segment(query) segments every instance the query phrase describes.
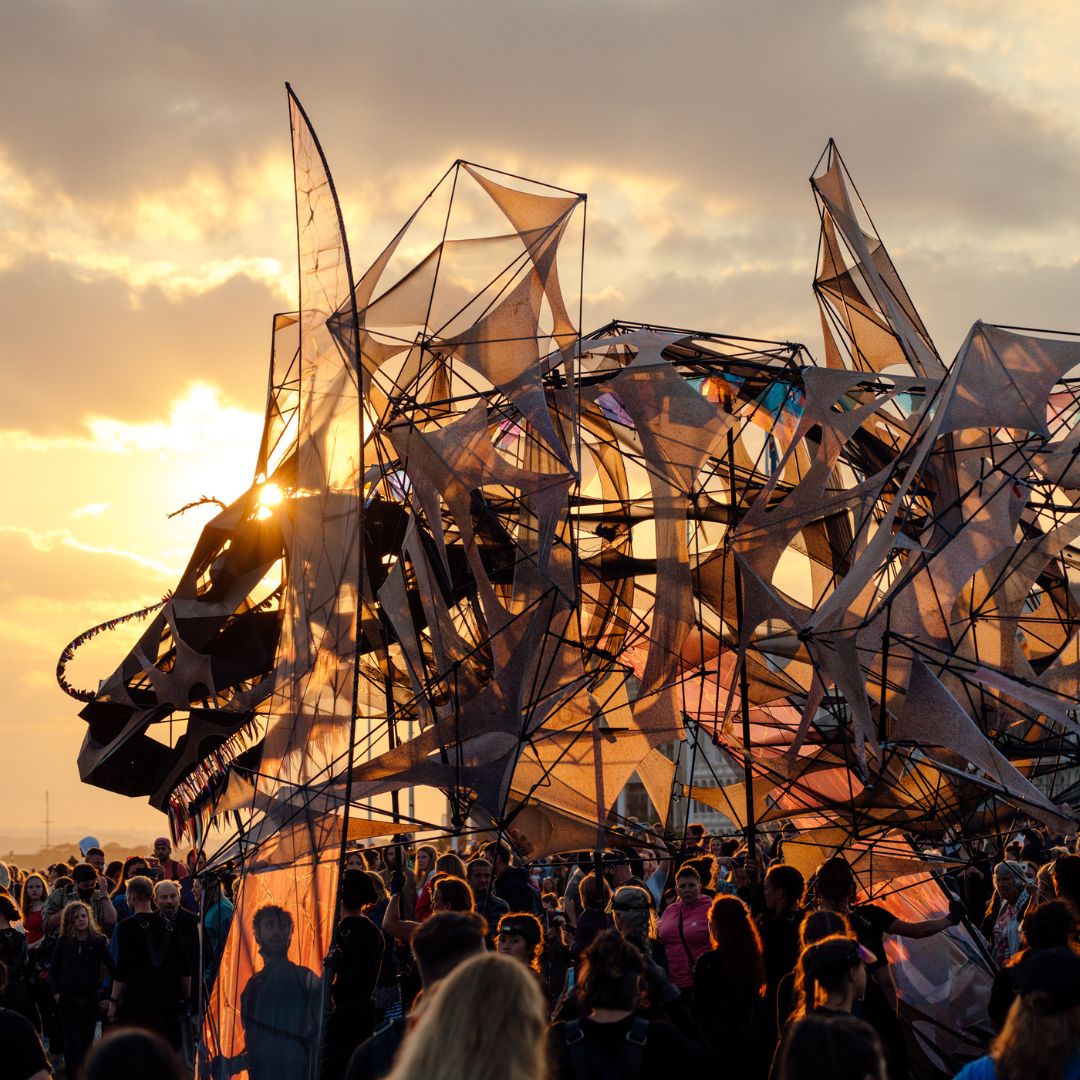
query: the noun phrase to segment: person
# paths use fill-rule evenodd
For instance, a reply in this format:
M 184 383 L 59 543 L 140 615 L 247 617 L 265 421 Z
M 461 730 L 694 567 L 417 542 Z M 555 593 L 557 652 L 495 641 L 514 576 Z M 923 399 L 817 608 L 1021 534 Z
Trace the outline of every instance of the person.
M 362 848 L 354 848 L 347 852 L 345 863 L 345 870 L 352 869 L 367 870 L 367 865 Z
M 374 996 L 376 1007 L 376 1024 L 381 1025 L 388 1019 L 392 1020 L 400 1017 L 402 1012 L 397 951 L 406 948 L 382 929 L 382 923 L 390 898 L 380 874 L 368 869 L 366 875 L 376 891 L 376 903 L 364 910 L 364 914 L 379 928 L 383 944 L 383 959 Z
M 636 948 L 613 929 L 599 933 L 585 954 L 576 1000 L 583 1014 L 579 1019 L 557 1021 L 550 1026 L 548 1041 L 553 1077 L 557 1080 L 584 1080 L 591 1077 L 638 1077 L 659 1080 L 697 1076 L 706 1066 L 701 1047 L 666 1021 L 651 1021 L 635 1013 L 641 1006 L 647 962 Z M 678 991 L 668 983 L 669 990 L 677 1000 Z
M 160 914 L 169 928 L 178 935 L 185 954 L 187 971 L 195 975 L 192 982 L 193 992 L 186 1008 L 181 1011 L 179 1018 L 181 1041 L 181 1057 L 190 1075 L 194 1075 L 199 1034 L 198 1029 L 198 1019 L 202 1014 L 201 986 L 203 981 L 198 977 L 202 953 L 209 950 L 203 949 L 203 937 L 199 917 L 182 908 L 178 883 L 170 879 L 165 879 L 154 884 L 154 901 Z
M 1080 1075 L 1080 956 L 1067 949 L 1035 951 L 1018 969 L 1017 995 L 1011 1006 L 1002 1030 L 992 1043 L 989 1055 L 968 1064 L 957 1074 L 957 1080 L 1076 1080 Z
M 545 1047 L 547 1020 L 545 1005 L 536 981 L 522 965 L 500 954 L 470 958 L 448 975 L 434 994 L 402 1048 L 389 1080 L 548 1080 Z
M 92 1042 L 98 1017 L 102 966 L 114 974 L 116 966 L 108 947 L 108 941 L 96 924 L 90 906 L 83 901 L 73 900 L 65 907 L 50 966 L 49 985 L 58 1009 L 63 1036 L 65 1070 L 68 1077 L 78 1077 L 82 1061 Z
M 152 1031 L 128 1028 L 109 1031 L 95 1043 L 86 1059 L 81 1080 L 144 1080 L 148 1077 L 158 1080 L 187 1080 L 176 1053 L 163 1039 Z
M 115 886 L 115 881 L 110 879 L 106 872 L 106 862 L 103 850 L 99 847 L 95 846 L 91 846 L 87 850 L 84 856 L 84 861 L 93 867 L 96 873 L 107 880 L 109 891 Z
M 433 911 L 456 911 L 471 912 L 474 908 L 473 897 L 468 885 L 463 879 L 447 877 L 438 880 L 435 886 L 432 903 Z M 403 919 L 398 916 L 401 893 L 393 891 L 395 885 L 400 889 L 403 884 L 403 875 L 396 875 L 391 885 L 392 895 L 382 922 L 382 929 L 405 943 L 410 942 L 416 931 L 422 923 L 412 920 Z
M 982 934 L 992 946 L 996 962 L 1002 967 L 1021 948 L 1020 925 L 1031 899 L 1025 868 L 1016 862 L 1004 861 L 995 866 L 993 876 L 994 890 L 991 902 L 980 927 Z
M 493 892 L 506 903 L 510 912 L 532 912 L 538 915 L 542 909 L 538 891 L 533 888 L 527 868 L 512 865 L 513 857 L 509 848 L 503 843 L 489 843 L 485 850 L 485 856 L 491 864 L 494 881 Z
M 448 852 L 438 857 L 435 862 L 434 869 L 420 893 L 415 908 L 415 917 L 417 922 L 422 922 L 433 913 L 432 902 L 433 889 L 436 882 L 443 877 L 448 876 L 466 879 L 465 867 L 460 858 L 454 852 Z
M 240 996 L 240 1020 L 244 1035 L 244 1051 L 228 1057 L 216 1056 L 210 1062 L 211 1075 L 217 1080 L 223 1080 L 247 1069 L 250 1080 L 269 1080 L 276 1077 L 305 1077 L 309 1075 L 319 1027 L 320 997 L 320 980 L 311 969 L 289 960 L 288 953 L 294 930 L 293 915 L 277 904 L 265 904 L 254 913 L 252 924 L 253 935 L 263 961 L 263 967 L 249 978 Z
M 438 857 L 437 849 L 431 845 L 420 845 L 416 850 L 414 858 L 414 877 L 418 896 L 435 871 L 435 863 Z
M 757 922 L 761 940 L 766 977 L 766 999 L 775 1015 L 776 995 L 780 980 L 795 968 L 800 950 L 799 930 L 805 911 L 799 905 L 805 889 L 805 883 L 802 873 L 792 865 L 773 864 L 765 876 L 762 890 L 765 910 L 759 916 Z
M 1020 854 L 1020 862 L 1034 862 L 1037 866 L 1041 866 L 1048 861 L 1047 851 L 1048 847 L 1046 833 L 1037 827 L 1031 826 L 1019 831 L 1024 841 Z
M 10 1080 L 49 1080 L 51 1070 L 40 1039 L 30 1022 L 24 1017 L 8 1009 L 0 1008 L 0 1047 L 2 1051 L 2 1063 L 3 1075 Z M 7 968 L 0 959 L 0 995 L 4 992 L 7 982 Z
M 178 1051 L 181 1046 L 180 1012 L 190 992 L 190 970 L 181 938 L 161 915 L 152 911 L 153 884 L 147 877 L 131 877 L 127 884 L 127 901 L 133 915 L 118 925 L 116 932 L 117 958 L 109 1005 L 109 1021 L 117 1019 L 123 1024 L 146 1027 L 158 1032 Z
M 203 912 L 203 923 L 205 944 L 203 977 L 208 991 L 214 986 L 234 912 L 234 906 L 224 890 L 221 880 L 217 876 L 195 877 L 193 884 L 193 890 Z
M 55 1002 L 48 988 L 48 969 L 55 938 L 46 941 L 42 920 L 42 915 L 48 890 L 45 880 L 39 873 L 30 873 L 23 884 L 21 903 L 22 924 L 26 934 L 28 960 L 25 978 L 30 1008 L 38 1014 L 42 1033 L 51 1038 L 55 1036 L 59 1045 L 61 1037 Z M 39 1020 L 31 1018 L 31 1022 L 37 1027 Z
M 1001 1031 L 1016 994 L 1016 988 L 1020 965 L 1036 950 L 1063 948 L 1077 949 L 1077 938 L 1078 921 L 1075 910 L 1067 901 L 1055 900 L 1027 909 L 1021 928 L 1024 947 L 1013 955 L 1004 967 L 1000 968 L 995 976 L 987 1009 L 991 1026 L 996 1033 Z
M 183 863 L 172 858 L 172 843 L 167 837 L 159 837 L 154 842 L 154 858 L 148 862 L 150 866 L 160 868 L 161 872 L 160 879 L 176 881 L 189 876 L 188 867 Z
M 590 872 L 581 879 L 578 889 L 578 893 L 581 910 L 575 929 L 575 937 L 571 949 L 571 959 L 577 964 L 593 940 L 600 931 L 609 928 L 606 910 L 611 894 L 607 883 L 602 879 L 597 883 L 595 872 Z
M 107 863 L 104 873 L 105 878 L 114 883 L 119 882 L 122 873 L 124 862 L 118 859 Z
M 646 889 L 633 885 L 624 885 L 615 893 L 610 905 L 610 911 L 614 919 L 615 929 L 641 952 L 648 955 L 667 972 L 668 966 L 666 947 L 657 935 L 657 920 L 650 896 Z
M 876 958 L 854 938 L 843 934 L 826 938 L 807 947 L 799 958 L 803 987 L 803 997 L 796 1002 L 795 1018 L 798 1019 L 818 1009 L 851 1013 L 855 1001 L 863 998 L 866 992 L 867 966 Z
M 666 949 L 671 980 L 675 986 L 689 995 L 694 983 L 694 967 L 698 959 L 712 947 L 709 928 L 709 913 L 712 901 L 709 897 L 702 894 L 699 874 L 693 867 L 685 865 L 676 874 L 676 887 L 678 898 L 666 908 L 659 921 L 657 932 Z
M 149 878 L 150 876 L 147 860 L 140 856 L 131 856 L 124 862 L 120 878 L 110 896 L 117 914 L 117 923 L 121 922 L 131 916 L 132 912 L 127 902 L 126 892 L 129 879 L 137 876 Z
M 96 923 L 103 932 L 110 933 L 117 920 L 117 913 L 109 895 L 110 890 L 107 881 L 87 863 L 79 863 L 72 869 L 71 876 L 72 887 L 58 885 L 48 897 L 42 910 L 42 925 L 46 934 L 55 936 L 59 930 L 62 912 L 69 902 L 77 898 L 90 906 Z
M 8 971 L 8 987 L 0 1001 L 0 1006 L 25 1014 L 29 1020 L 35 1016 L 30 1002 L 26 980 L 30 969 L 27 936 L 20 927 L 21 913 L 10 893 L 0 888 L 0 957 Z
M 815 876 L 815 890 L 820 908 L 845 915 L 849 919 L 858 941 L 875 957 L 869 970 L 890 997 L 894 994 L 883 939 L 885 934 L 916 939 L 929 937 L 959 923 L 968 914 L 962 902 L 951 900 L 949 904 L 949 915 L 935 919 L 912 922 L 900 919 L 885 908 L 874 904 L 852 906 L 856 889 L 855 877 L 845 858 L 837 856 L 827 860 L 819 866 Z
M 483 920 L 471 913 L 443 912 L 434 914 L 416 932 L 412 944 L 422 987 L 422 994 L 426 994 L 456 968 L 474 956 L 483 955 L 486 951 L 485 937 L 487 928 Z M 345 1072 L 345 1080 L 380 1080 L 388 1073 L 410 1023 L 408 1018 L 399 1017 L 384 1024 L 353 1052 Z
M 819 1012 L 805 1016 L 792 1025 L 778 1058 L 777 1080 L 886 1080 L 885 1063 L 880 1042 L 874 1030 L 866 1023 L 850 1015 Z
M 341 915 L 334 943 L 326 965 L 332 972 L 330 992 L 332 1008 L 327 1018 L 323 1064 L 324 1076 L 337 1078 L 341 1076 L 354 1049 L 374 1032 L 376 1021 L 376 1005 L 373 997 L 383 962 L 384 940 L 379 928 L 364 912 L 378 903 L 379 895 L 365 871 L 356 868 L 344 871 L 340 893 Z
M 418 896 L 415 877 L 410 868 L 404 846 L 400 843 L 386 847 L 382 854 L 383 868 L 380 872 L 388 891 L 394 896 L 395 891 L 391 884 L 395 873 L 401 871 L 405 883 L 396 891 L 399 898 L 399 914 L 402 919 L 415 920 L 415 908 Z
M 540 956 L 543 946 L 543 931 L 540 921 L 530 913 L 517 912 L 504 915 L 498 925 L 496 950 L 500 955 L 504 955 L 516 960 L 533 970 L 543 984 L 543 979 L 540 964 Z
M 717 877 L 717 860 L 708 854 L 700 854 L 686 860 L 681 868 L 691 868 L 696 871 L 699 879 L 701 893 L 708 897 L 710 901 L 716 894 L 714 883 Z M 732 872 L 734 881 L 734 866 Z
M 754 1080 L 765 1076 L 773 1049 L 772 1026 L 765 1000 L 766 978 L 760 938 L 745 903 L 735 896 L 716 896 L 710 907 L 708 919 L 712 948 L 698 957 L 694 971 L 690 1011 L 707 1035 L 718 1060 L 724 1060 L 727 1073 L 734 1078 Z
M 473 893 L 476 912 L 488 922 L 489 926 L 496 926 L 501 918 L 510 911 L 509 905 L 491 892 L 492 868 L 487 860 L 479 856 L 470 860 L 466 866 L 466 880 Z
M 31 953 L 37 949 L 44 936 L 42 914 L 47 896 L 47 886 L 43 877 L 37 873 L 30 873 L 23 885 L 21 906 L 22 924 L 27 936 L 27 944 Z
M 589 872 L 591 860 L 583 855 L 576 858 L 571 857 L 573 862 L 573 867 L 566 881 L 563 892 L 562 905 L 566 917 L 571 926 L 575 927 L 581 912 L 579 893 L 579 885 L 585 874 Z
M 1080 856 L 1068 854 L 1058 858 L 1053 864 L 1052 875 L 1056 894 L 1058 898 L 1071 904 L 1080 919 Z
M 811 945 L 828 937 L 840 935 L 854 936 L 847 918 L 834 912 L 821 910 L 809 912 L 801 923 L 799 932 L 800 954 Z M 781 1031 L 791 1018 L 797 1003 L 803 997 L 802 973 L 797 961 L 794 969 L 782 977 L 778 985 L 776 1009 L 777 1031 Z

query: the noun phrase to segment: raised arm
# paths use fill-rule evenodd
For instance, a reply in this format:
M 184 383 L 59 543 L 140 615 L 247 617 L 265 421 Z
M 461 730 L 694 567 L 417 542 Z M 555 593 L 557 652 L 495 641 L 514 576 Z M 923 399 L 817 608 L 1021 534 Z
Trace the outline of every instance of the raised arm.
M 404 943 L 408 944 L 421 924 L 414 921 L 401 919 L 399 915 L 400 907 L 400 896 L 396 894 L 391 897 L 382 921 L 382 929 Z

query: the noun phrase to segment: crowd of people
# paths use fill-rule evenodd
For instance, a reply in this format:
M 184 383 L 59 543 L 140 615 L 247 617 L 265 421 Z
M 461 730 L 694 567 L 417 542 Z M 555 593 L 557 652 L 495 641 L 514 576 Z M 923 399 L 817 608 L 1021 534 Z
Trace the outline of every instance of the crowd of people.
M 107 864 L 102 848 L 91 845 L 68 861 L 26 871 L 0 862 L 0 960 L 3 988 L 0 992 L 0 1016 L 5 1026 L 0 1044 L 19 1049 L 17 1072 L 3 1073 L 15 1077 L 94 1077 L 90 1051 L 95 1059 L 115 1062 L 136 1050 L 143 1061 L 168 1061 L 174 1064 L 160 1073 L 165 1078 L 195 1075 L 203 990 L 214 977 L 232 915 L 233 903 L 219 883 L 208 882 L 196 875 L 193 855 L 187 862 L 176 859 L 169 838 L 157 838 L 152 856 L 134 856 Z M 93 1046 L 100 1031 L 110 1036 Z M 119 1080 L 115 1067 L 108 1074 Z
M 859 902 L 860 883 L 842 855 L 825 860 L 808 879 L 783 856 L 792 830 L 760 835 L 751 847 L 737 837 L 707 837 L 699 827 L 674 840 L 657 827 L 638 826 L 636 847 L 524 864 L 504 842 L 414 843 L 412 839 L 348 851 L 340 888 L 339 919 L 327 957 L 328 1013 L 319 1023 L 320 980 L 310 969 L 288 961 L 295 921 L 287 909 L 268 903 L 254 913 L 252 931 L 263 965 L 249 980 L 238 1005 L 248 1043 L 237 1057 L 199 1051 L 201 1020 L 233 915 L 230 880 L 175 859 L 168 839 L 157 841 L 154 856 L 106 865 L 100 848 L 37 873 L 0 865 L 0 1045 L 12 1048 L 13 1080 L 106 1075 L 123 1080 L 125 1054 L 171 1063 L 154 1071 L 164 1077 L 309 1076 L 318 1060 L 323 1080 L 611 1080 L 693 1075 L 718 1063 L 732 1080 L 907 1080 L 912 1072 L 886 945 L 891 938 L 926 938 L 963 923 L 996 969 L 986 1015 L 987 1053 L 962 1067 L 963 1080 L 1080 1080 L 1080 862 L 1075 837 L 1050 837 L 1032 825 L 1006 843 L 965 844 L 946 836 L 954 871 L 943 879 L 943 916 L 920 921 L 902 920 L 881 903 Z

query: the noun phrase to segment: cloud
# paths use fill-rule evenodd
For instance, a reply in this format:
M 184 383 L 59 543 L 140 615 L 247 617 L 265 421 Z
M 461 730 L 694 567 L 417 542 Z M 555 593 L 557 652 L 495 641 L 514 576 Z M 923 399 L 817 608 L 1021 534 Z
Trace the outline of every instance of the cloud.
M 167 577 L 175 577 L 183 567 L 171 567 L 157 560 L 115 548 L 98 547 L 76 539 L 68 530 L 55 530 L 45 533 L 38 533 L 28 527 L 0 525 L 0 532 L 13 534 L 24 537 L 36 551 L 52 552 L 59 546 L 67 547 L 90 554 L 113 556 L 131 560 L 142 568 L 148 569 Z
M 0 274 L 0 317 L 5 327 L 0 355 L 6 390 L 0 397 L 0 428 L 19 429 L 46 436 L 83 434 L 87 413 L 135 422 L 141 417 L 156 415 L 193 380 L 215 385 L 227 401 L 255 413 L 264 410 L 272 313 L 282 307 L 264 285 L 239 277 L 205 293 L 170 300 L 158 289 L 148 289 L 137 306 L 132 305 L 127 284 L 113 277 L 80 282 L 58 264 L 36 258 Z
M 117 823 L 143 811 L 126 800 L 78 789 L 73 766 L 82 728 L 74 706 L 47 685 L 53 652 L 89 625 L 158 597 L 187 559 L 209 511 L 167 521 L 166 514 L 205 493 L 230 500 L 250 481 L 265 396 L 271 314 L 296 305 L 294 214 L 284 80 L 296 86 L 329 154 L 357 271 L 368 265 L 450 163 L 461 156 L 589 194 L 583 330 L 615 317 L 821 345 L 811 288 L 817 220 L 806 178 L 830 136 L 835 137 L 906 284 L 946 355 L 975 317 L 1065 328 L 1074 325 L 1080 266 L 1078 53 L 1080 16 L 1069 4 L 954 0 L 758 0 L 460 0 L 317 0 L 300 11 L 292 0 L 242 0 L 213 8 L 198 0 L 146 6 L 133 0 L 42 0 L 7 11 L 0 60 L 10 84 L 33 88 L 0 117 L 0 362 L 0 455 L 7 479 L 0 550 L 0 666 L 18 733 L 13 751 L 33 765 L 0 795 L 0 817 L 11 819 L 49 782 Z M 77 681 L 109 672 L 118 639 L 76 659 Z M 46 761 L 35 751 L 47 731 Z
M 173 300 L 215 289 L 236 276 L 245 276 L 268 287 L 284 307 L 295 305 L 295 274 L 291 254 L 291 166 L 282 148 L 256 167 L 236 168 L 227 174 L 209 169 L 188 174 L 181 183 L 155 190 L 126 192 L 124 199 L 83 198 L 52 183 L 36 183 L 9 161 L 0 160 L 0 268 L 10 269 L 29 259 L 43 258 L 63 266 L 80 280 L 115 277 L 136 294 L 154 286 Z

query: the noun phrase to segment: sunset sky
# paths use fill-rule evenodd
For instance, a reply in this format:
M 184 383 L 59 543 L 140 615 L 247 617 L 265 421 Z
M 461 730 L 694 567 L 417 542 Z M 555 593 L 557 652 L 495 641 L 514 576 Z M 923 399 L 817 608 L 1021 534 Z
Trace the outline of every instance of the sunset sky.
M 618 317 L 805 343 L 819 355 L 820 329 L 811 291 L 818 225 L 807 177 L 832 135 L 942 355 L 951 358 L 972 320 L 1080 331 L 1080 17 L 1073 3 L 897 0 L 700 0 L 370 0 L 151 4 L 102 0 L 7 3 L 0 25 L 0 301 L 4 390 L 0 397 L 0 669 L 5 687 L 0 821 L 12 829 L 39 825 L 47 788 L 59 829 L 161 828 L 165 819 L 149 806 L 79 785 L 76 760 L 84 726 L 52 675 L 60 649 L 84 628 L 157 599 L 173 585 L 209 512 L 165 516 L 203 494 L 231 500 L 250 483 L 264 406 L 271 314 L 296 307 L 295 225 L 285 82 L 291 82 L 322 140 L 342 201 L 356 270 L 366 266 L 450 163 L 460 157 L 589 194 L 584 330 Z M 136 627 L 87 645 L 68 671 L 74 684 L 94 688 L 129 648 Z

